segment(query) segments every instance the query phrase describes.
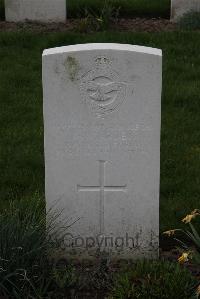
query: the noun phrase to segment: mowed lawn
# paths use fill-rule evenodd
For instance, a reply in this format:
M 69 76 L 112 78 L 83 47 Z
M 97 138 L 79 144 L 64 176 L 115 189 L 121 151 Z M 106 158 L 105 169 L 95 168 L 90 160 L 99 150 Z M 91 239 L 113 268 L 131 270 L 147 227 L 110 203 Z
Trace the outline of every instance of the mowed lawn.
M 46 34 L 18 32 L 0 32 L 0 39 L 0 170 L 0 207 L 4 206 L 11 200 L 17 200 L 27 198 L 31 201 L 36 195 L 44 199 L 44 170 L 43 137 L 42 96 L 41 71 L 41 56 L 44 48 L 78 43 L 95 42 L 112 42 L 136 44 L 161 48 L 163 52 L 163 80 L 162 113 L 161 158 L 160 216 L 161 231 L 174 227 L 180 226 L 180 219 L 194 208 L 199 208 L 200 192 L 200 81 L 200 33 L 182 32 L 160 33 L 97 33 L 88 35 L 76 33 L 52 33 Z
M 67 14 L 68 18 L 75 18 L 84 16 L 86 9 L 91 11 L 91 12 L 99 14 L 104 6 L 105 1 L 107 1 L 112 8 L 119 9 L 120 16 L 130 17 L 134 16 L 157 17 L 163 17 L 168 18 L 170 13 L 170 0 L 105 0 L 66 0 L 67 8 Z M 4 19 L 4 0 L 0 0 L 0 19 Z

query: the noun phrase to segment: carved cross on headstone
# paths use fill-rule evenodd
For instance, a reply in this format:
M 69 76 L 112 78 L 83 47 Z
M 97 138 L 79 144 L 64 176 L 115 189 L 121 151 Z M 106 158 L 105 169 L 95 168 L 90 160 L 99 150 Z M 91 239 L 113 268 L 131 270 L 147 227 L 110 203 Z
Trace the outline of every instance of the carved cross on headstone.
M 106 191 L 119 192 L 126 192 L 127 190 L 127 185 L 115 186 L 106 186 L 106 179 L 105 168 L 107 161 L 101 160 L 99 160 L 99 185 L 97 186 L 85 186 L 77 185 L 78 192 L 79 191 L 87 191 L 85 192 L 95 191 L 99 192 L 100 196 L 100 234 L 103 234 L 104 232 L 104 211 L 105 193 Z

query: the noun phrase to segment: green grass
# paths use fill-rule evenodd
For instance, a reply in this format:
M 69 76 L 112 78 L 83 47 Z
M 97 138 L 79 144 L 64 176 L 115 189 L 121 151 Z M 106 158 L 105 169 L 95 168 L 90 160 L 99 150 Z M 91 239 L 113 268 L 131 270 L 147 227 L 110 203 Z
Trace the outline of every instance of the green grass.
M 74 287 L 75 280 L 73 268 L 69 264 L 64 267 L 61 273 L 52 255 L 56 254 L 57 250 L 61 250 L 60 246 L 67 229 L 67 225 L 60 227 L 59 220 L 59 213 L 51 211 L 46 220 L 45 209 L 45 202 L 36 194 L 31 199 L 16 201 L 9 204 L 0 215 L 0 298 L 13 298 L 17 299 L 38 298 L 54 298 L 56 293 L 58 298 L 65 298 L 58 296 L 60 292 L 64 286 L 67 292 L 72 283 Z
M 26 293 L 28 299 L 29 290 L 37 296 L 35 285 L 38 284 L 43 277 L 48 265 L 47 253 L 50 243 L 47 241 L 45 231 L 46 223 L 44 209 L 44 201 L 42 202 L 40 198 L 35 198 L 30 201 L 22 201 L 16 202 L 16 201 L 9 205 L 9 208 L 0 214 L 0 297 L 2 297 L 10 295 L 10 297 L 15 294 L 14 298 L 24 298 L 23 293 Z
M 200 51 L 200 36 L 198 32 L 189 33 L 185 32 L 157 33 L 153 34 L 147 33 L 100 33 L 88 35 L 75 33 L 59 33 L 43 34 L 0 32 L 0 59 L 1 63 L 0 72 L 0 170 L 0 196 L 2 205 L 10 200 L 27 198 L 31 201 L 36 193 L 43 198 L 44 194 L 44 174 L 43 141 L 42 97 L 41 74 L 41 55 L 44 48 L 78 43 L 93 42 L 115 42 L 135 44 L 163 48 L 163 81 L 162 114 L 161 160 L 160 222 L 162 231 L 174 227 L 180 226 L 180 219 L 194 208 L 199 208 L 200 188 L 200 124 L 199 120 L 200 110 L 200 87 L 199 83 L 200 73 Z
M 116 8 L 120 8 L 120 15 L 127 17 L 135 16 L 158 17 L 165 17 L 169 18 L 170 12 L 170 0 L 109 0 L 112 6 Z M 68 18 L 74 18 L 84 16 L 85 8 L 89 9 L 97 13 L 103 8 L 104 2 L 103 0 L 68 0 L 67 3 L 67 12 Z M 4 0 L 0 0 L 0 20 L 4 18 Z

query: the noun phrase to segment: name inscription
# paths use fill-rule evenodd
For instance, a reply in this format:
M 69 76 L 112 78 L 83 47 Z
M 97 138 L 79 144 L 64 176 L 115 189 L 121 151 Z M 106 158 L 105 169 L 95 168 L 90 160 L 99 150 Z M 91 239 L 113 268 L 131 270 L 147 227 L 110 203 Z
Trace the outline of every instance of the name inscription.
M 120 127 L 116 127 L 103 128 L 100 126 L 88 127 L 90 126 L 75 126 L 71 125 L 60 128 L 59 131 L 62 137 L 64 143 L 60 149 L 60 151 L 67 153 L 73 156 L 79 155 L 80 153 L 86 155 L 84 156 L 89 156 L 98 152 L 102 153 L 119 152 L 125 153 L 146 152 L 147 148 L 143 144 L 141 140 L 145 139 L 144 137 L 149 134 L 150 130 L 151 129 L 141 124 L 127 129 Z

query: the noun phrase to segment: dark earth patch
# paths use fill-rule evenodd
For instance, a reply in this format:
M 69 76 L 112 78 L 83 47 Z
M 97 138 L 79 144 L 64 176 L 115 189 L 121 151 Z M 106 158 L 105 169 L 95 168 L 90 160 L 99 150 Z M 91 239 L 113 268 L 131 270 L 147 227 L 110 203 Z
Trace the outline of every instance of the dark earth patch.
M 177 29 L 177 26 L 166 19 L 160 18 L 153 18 L 149 19 L 141 18 L 123 19 L 123 18 L 111 24 L 109 29 L 116 31 L 144 32 L 154 32 L 169 31 L 173 31 Z M 80 21 L 79 19 L 70 19 L 63 23 L 52 23 L 48 24 L 32 22 L 22 23 L 17 23 L 1 21 L 0 24 L 0 31 L 18 31 L 25 30 L 35 32 L 56 32 L 71 31 L 78 30 L 79 25 Z M 93 30 L 91 27 L 91 31 Z

